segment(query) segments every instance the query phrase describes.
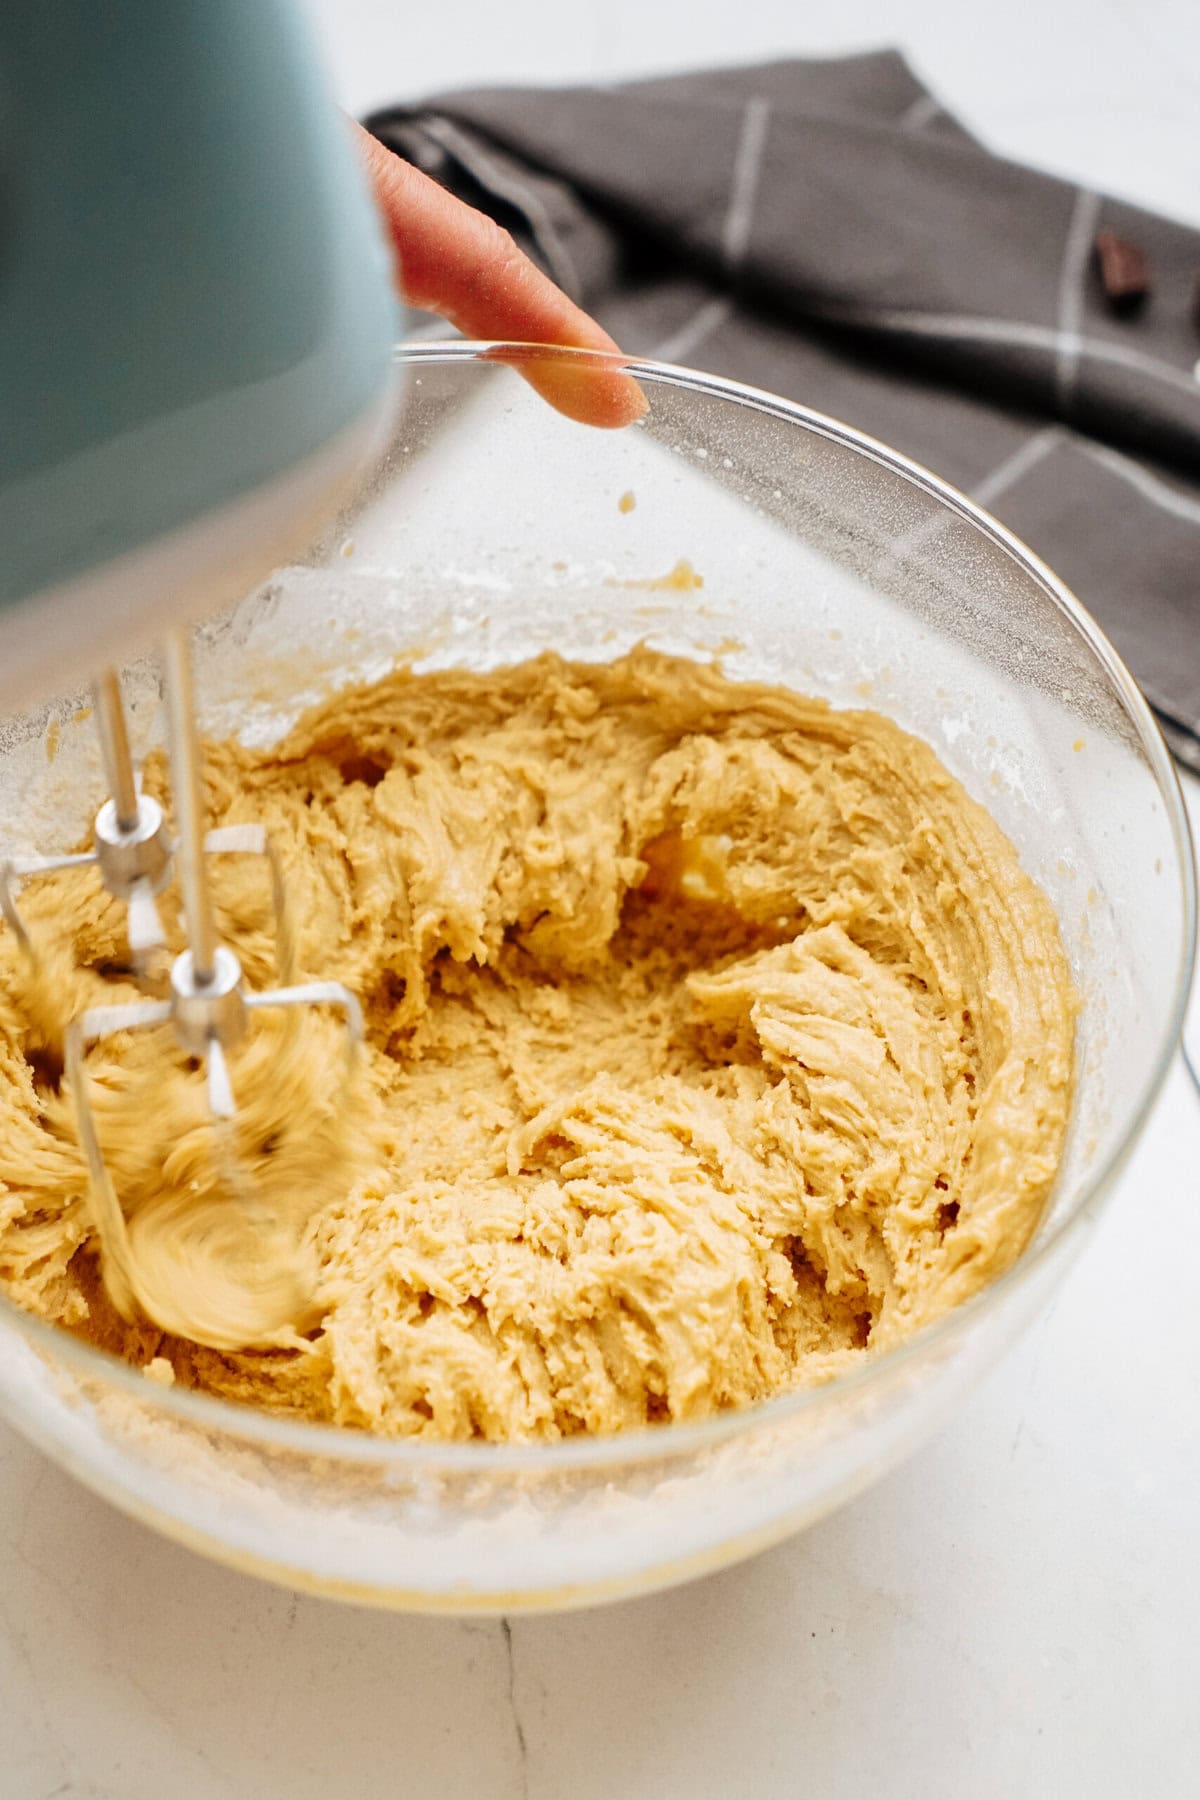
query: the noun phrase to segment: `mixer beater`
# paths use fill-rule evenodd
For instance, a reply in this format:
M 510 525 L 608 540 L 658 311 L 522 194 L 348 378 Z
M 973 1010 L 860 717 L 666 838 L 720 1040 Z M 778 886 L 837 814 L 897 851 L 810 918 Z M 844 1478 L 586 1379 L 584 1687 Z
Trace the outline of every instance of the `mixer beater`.
M 347 1033 L 347 1079 L 363 1037 L 363 1014 L 354 993 L 337 981 L 294 982 L 295 957 L 278 854 L 263 826 L 240 824 L 204 831 L 190 649 L 185 632 L 170 633 L 164 650 L 164 687 L 175 835 L 157 801 L 142 792 L 133 766 L 118 676 L 110 670 L 94 683 L 95 714 L 109 794 L 95 817 L 93 850 L 68 856 L 12 858 L 0 866 L 0 906 L 26 956 L 36 962 L 39 952 L 17 906 L 14 890 L 18 880 L 64 868 L 95 866 L 105 890 L 126 904 L 131 960 L 145 979 L 148 953 L 166 939 L 155 900 L 174 878 L 179 880 L 187 944 L 171 965 L 167 997 L 88 1008 L 68 1023 L 64 1039 L 64 1069 L 71 1091 L 94 1204 L 117 1284 L 114 1300 L 128 1313 L 134 1292 L 126 1264 L 124 1218 L 103 1154 L 89 1093 L 85 1053 L 95 1042 L 125 1031 L 171 1024 L 180 1052 L 205 1064 L 209 1112 L 215 1122 L 235 1119 L 236 1103 L 227 1055 L 246 1035 L 253 1010 L 329 1006 L 341 1014 Z M 218 937 L 208 877 L 208 857 L 232 854 L 261 855 L 268 862 L 275 927 L 277 986 L 256 992 L 247 988 L 237 952 Z

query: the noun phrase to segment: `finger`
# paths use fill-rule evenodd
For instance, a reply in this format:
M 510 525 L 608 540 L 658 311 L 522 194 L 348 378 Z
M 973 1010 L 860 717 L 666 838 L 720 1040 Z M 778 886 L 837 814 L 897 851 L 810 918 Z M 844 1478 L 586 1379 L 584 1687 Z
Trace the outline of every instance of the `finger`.
M 438 313 L 468 337 L 565 346 L 619 353 L 617 345 L 603 329 L 553 284 L 517 247 L 510 235 L 484 214 L 471 208 L 356 126 L 358 139 L 396 251 L 400 292 L 412 306 Z M 619 371 L 548 361 L 521 369 L 529 381 L 556 409 L 581 422 L 608 427 L 625 426 L 646 413 L 647 403 L 635 380 Z

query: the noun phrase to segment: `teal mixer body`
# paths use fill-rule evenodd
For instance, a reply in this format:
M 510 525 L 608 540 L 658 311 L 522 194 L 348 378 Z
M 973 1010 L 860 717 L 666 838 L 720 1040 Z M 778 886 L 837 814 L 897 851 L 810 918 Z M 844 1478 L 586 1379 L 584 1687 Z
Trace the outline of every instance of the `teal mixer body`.
M 317 78 L 299 22 L 284 0 L 9 0 L 0 15 L 0 700 L 11 705 L 162 629 L 165 621 L 232 599 L 311 536 L 382 431 L 398 317 L 388 253 L 345 124 Z

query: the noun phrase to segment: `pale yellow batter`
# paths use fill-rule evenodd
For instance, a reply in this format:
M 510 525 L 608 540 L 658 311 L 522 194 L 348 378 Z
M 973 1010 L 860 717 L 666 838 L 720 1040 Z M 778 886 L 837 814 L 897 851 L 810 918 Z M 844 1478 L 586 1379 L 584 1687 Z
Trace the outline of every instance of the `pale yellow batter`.
M 263 820 L 283 853 L 302 975 L 340 977 L 363 999 L 369 1048 L 349 1106 L 341 1091 L 343 1037 L 332 1017 L 266 1016 L 231 1064 L 241 1107 L 235 1144 L 213 1139 L 200 1071 L 182 1069 L 165 1033 L 124 1035 L 91 1052 L 88 1077 L 127 1226 L 105 1239 L 112 1305 L 60 1064 L 62 1019 L 83 1005 L 140 994 L 127 973 L 122 911 L 82 872 L 29 884 L 22 901 L 50 958 L 35 975 L 6 934 L 0 946 L 0 1281 L 20 1304 L 144 1365 L 152 1377 L 388 1434 L 528 1440 L 699 1417 L 842 1371 L 966 1298 L 1011 1263 L 1037 1223 L 1061 1154 L 1072 1089 L 1073 993 L 1054 915 L 1000 830 L 923 745 L 874 712 L 837 712 L 777 688 L 733 685 L 714 669 L 643 652 L 608 666 L 569 665 L 551 656 L 496 674 L 403 675 L 336 697 L 268 754 L 210 745 L 206 787 L 213 822 Z M 220 922 L 257 986 L 270 983 L 273 945 L 266 881 L 253 859 L 227 859 L 217 869 Z

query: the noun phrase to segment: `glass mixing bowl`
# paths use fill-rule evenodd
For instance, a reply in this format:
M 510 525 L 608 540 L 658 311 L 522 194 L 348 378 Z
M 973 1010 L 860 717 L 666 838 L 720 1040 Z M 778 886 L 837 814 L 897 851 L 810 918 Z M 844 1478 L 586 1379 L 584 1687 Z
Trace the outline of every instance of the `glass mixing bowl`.
M 769 679 L 852 706 L 868 701 L 923 737 L 1001 822 L 1056 905 L 1080 992 L 1078 1095 L 1062 1175 L 1034 1243 L 1002 1279 L 957 1312 L 840 1381 L 702 1423 L 536 1447 L 397 1443 L 271 1417 L 154 1382 L 0 1303 L 0 1406 L 26 1437 L 120 1507 L 225 1562 L 301 1588 L 395 1607 L 462 1612 L 574 1606 L 670 1583 L 725 1564 L 806 1525 L 864 1488 L 926 1437 L 1044 1305 L 1086 1238 L 1151 1105 L 1177 1041 L 1192 954 L 1193 884 L 1186 821 L 1171 761 L 1129 673 L 1074 597 L 1000 525 L 920 468 L 845 427 L 763 393 L 665 365 L 631 364 L 651 404 L 642 424 L 615 434 L 586 429 L 553 414 L 518 375 L 551 361 L 583 382 L 613 378 L 605 357 L 458 343 L 403 348 L 409 395 L 387 460 L 303 566 L 288 568 L 198 635 L 197 662 L 205 727 L 267 742 L 334 685 L 383 673 L 398 655 L 480 668 L 554 648 L 580 659 L 608 659 L 640 641 L 702 658 L 718 652 L 731 676 Z M 98 762 L 76 698 L 8 724 L 0 738 L 0 834 L 15 847 L 66 847 L 101 794 Z M 125 671 L 137 742 L 157 734 L 158 676 L 148 661 Z

